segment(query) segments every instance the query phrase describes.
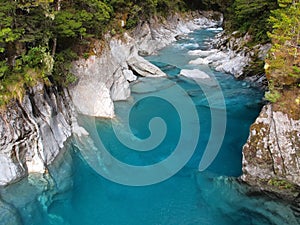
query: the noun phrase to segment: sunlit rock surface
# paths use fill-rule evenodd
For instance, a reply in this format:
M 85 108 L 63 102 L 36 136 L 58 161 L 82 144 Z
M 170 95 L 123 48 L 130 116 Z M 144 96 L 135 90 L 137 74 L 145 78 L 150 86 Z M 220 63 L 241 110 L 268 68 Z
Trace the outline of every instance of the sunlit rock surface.
M 67 90 L 59 90 L 55 87 L 47 87 L 40 84 L 29 90 L 21 102 L 15 101 L 5 110 L 0 113 L 0 185 L 5 185 L 17 181 L 31 173 L 43 173 L 47 171 L 48 167 L 60 153 L 65 142 L 72 133 L 79 135 L 89 135 L 76 122 L 76 113 L 99 117 L 114 117 L 114 101 L 126 100 L 130 95 L 129 83 L 135 81 L 138 76 L 155 76 L 160 77 L 165 75 L 158 68 L 142 58 L 138 53 L 143 53 L 151 54 L 175 40 L 176 35 L 188 33 L 195 29 L 220 25 L 222 18 L 219 13 L 220 20 L 216 21 L 212 20 L 214 13 L 193 13 L 185 18 L 175 14 L 163 23 L 153 20 L 147 24 L 141 23 L 132 36 L 125 33 L 122 40 L 105 35 L 107 44 L 103 46 L 100 42 L 96 42 L 91 56 L 87 59 L 81 59 L 73 63 L 72 72 L 78 77 L 77 82 Z
M 262 189 L 273 189 L 278 191 L 287 192 L 292 189 L 294 185 L 300 186 L 300 178 L 299 174 L 300 168 L 300 120 L 294 120 L 286 114 L 279 111 L 274 111 L 271 105 L 266 105 L 261 111 L 260 115 L 250 129 L 250 135 L 248 140 L 243 149 L 243 174 L 242 179 L 250 184 L 258 186 Z
M 184 18 L 176 14 L 162 22 L 153 19 L 148 22 L 141 22 L 131 36 L 126 33 L 123 36 L 122 40 L 114 38 L 107 37 L 108 46 L 104 47 L 99 43 L 95 43 L 94 50 L 95 55 L 91 56 L 87 59 L 80 59 L 74 63 L 72 71 L 78 78 L 78 83 L 70 88 L 71 97 L 78 112 L 90 116 L 111 118 L 115 116 L 113 101 L 126 100 L 130 95 L 129 82 L 136 80 L 136 76 L 151 77 L 160 77 L 167 76 L 160 69 L 143 58 L 138 54 L 145 55 L 154 54 L 158 50 L 175 41 L 177 36 L 189 33 L 196 29 L 220 26 L 222 22 L 222 15 L 218 13 L 206 12 L 201 13 L 197 12 Z M 220 20 L 213 20 L 216 16 Z
M 47 166 L 56 158 L 68 137 L 71 137 L 71 117 L 70 100 L 67 93 L 60 93 L 54 88 L 47 88 L 40 84 L 31 89 L 29 94 L 25 96 L 21 103 L 16 102 L 10 105 L 5 113 L 1 113 L 0 118 L 0 185 L 4 185 L 16 181 L 21 178 L 32 172 L 44 173 L 46 164 Z

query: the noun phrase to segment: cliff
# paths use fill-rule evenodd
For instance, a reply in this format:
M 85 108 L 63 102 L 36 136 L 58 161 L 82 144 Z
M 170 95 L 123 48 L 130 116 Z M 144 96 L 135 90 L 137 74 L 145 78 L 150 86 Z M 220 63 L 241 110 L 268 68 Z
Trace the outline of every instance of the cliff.
M 275 104 L 268 103 L 263 107 L 259 116 L 250 128 L 249 138 L 243 148 L 243 174 L 240 179 L 252 186 L 256 190 L 269 192 L 293 202 L 297 202 L 298 196 L 300 189 L 300 140 L 300 124 L 299 115 L 296 115 L 299 109 L 299 104 L 292 100 L 296 94 L 292 95 L 286 94 L 286 97 L 291 99 L 284 102 L 279 102 Z M 216 69 L 224 72 L 231 73 L 236 78 L 250 81 L 252 85 L 265 89 L 267 88 L 268 82 L 263 70 L 256 63 L 260 61 L 262 64 L 272 44 L 267 44 L 263 45 L 259 44 L 249 48 L 247 44 L 251 40 L 251 36 L 247 35 L 240 37 L 235 32 L 230 35 L 226 35 L 222 33 L 216 38 L 215 45 L 217 50 L 208 56 L 204 57 L 201 62 L 211 63 L 216 66 Z
M 144 59 L 139 55 L 151 54 L 175 40 L 177 36 L 202 27 L 216 26 L 222 22 L 211 20 L 217 16 L 213 13 L 199 12 L 183 16 L 176 14 L 162 22 L 157 19 L 153 19 L 147 22 L 140 23 L 136 30 L 130 34 L 125 33 L 122 37 L 116 38 L 107 34 L 104 47 L 97 41 L 94 46 L 94 54 L 87 59 L 81 59 L 73 63 L 72 71 L 78 79 L 76 84 L 66 89 L 54 86 L 50 87 L 40 84 L 28 90 L 22 101 L 15 100 L 0 113 L 0 185 L 6 185 L 17 181 L 31 173 L 44 173 L 48 171 L 47 167 L 57 158 L 67 140 L 73 135 L 87 135 L 86 131 L 78 126 L 76 118 L 77 113 L 99 117 L 114 117 L 114 101 L 124 100 L 130 97 L 129 83 L 135 80 L 139 76 L 148 76 L 153 77 L 165 75 L 161 70 Z M 222 16 L 217 13 L 218 18 Z
M 93 50 L 94 54 L 87 59 L 81 59 L 74 63 L 72 71 L 77 77 L 78 81 L 77 85 L 70 88 L 71 97 L 78 112 L 86 115 L 100 117 L 106 117 L 110 118 L 114 117 L 114 108 L 113 101 L 126 100 L 130 95 L 129 83 L 137 79 L 137 76 L 157 77 L 166 75 L 158 68 L 140 56 L 153 54 L 160 49 L 175 41 L 177 36 L 191 32 L 192 30 L 220 25 L 222 21 L 221 14 L 205 12 L 194 12 L 183 17 L 178 14 L 176 14 L 163 21 L 154 18 L 149 21 L 140 23 L 136 29 L 131 34 L 125 33 L 122 38 L 113 38 L 108 34 L 106 37 L 106 45 L 103 47 L 99 42 L 95 42 Z M 215 21 L 212 19 L 217 16 L 221 20 Z
M 4 185 L 16 181 L 30 173 L 38 172 L 43 173 L 48 165 L 55 159 L 67 138 L 71 136 L 71 117 L 70 99 L 66 90 L 59 92 L 57 88 L 53 87 L 48 87 L 40 84 L 35 87 L 30 89 L 24 98 L 22 102 L 15 101 L 9 105 L 5 112 L 1 112 L 0 117 L 0 185 Z
M 300 178 L 299 174 L 300 168 L 300 120 L 292 119 L 288 114 L 274 110 L 273 104 L 267 104 L 262 110 L 259 116 L 251 127 L 248 140 L 243 149 L 243 174 L 242 179 L 252 185 L 258 187 L 262 190 L 271 191 L 286 196 L 292 196 L 297 197 L 300 185 Z

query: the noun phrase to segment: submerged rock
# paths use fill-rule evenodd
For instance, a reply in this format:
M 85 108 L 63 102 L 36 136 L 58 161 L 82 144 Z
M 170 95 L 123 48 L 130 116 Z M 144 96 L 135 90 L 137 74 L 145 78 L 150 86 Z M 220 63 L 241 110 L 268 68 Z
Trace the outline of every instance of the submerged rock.
M 0 224 L 7 225 L 22 225 L 21 220 L 18 213 L 16 209 L 0 200 Z
M 210 76 L 204 72 L 199 70 L 200 69 L 187 70 L 189 69 L 182 69 L 180 73 L 180 75 L 190 78 L 195 79 L 210 79 Z
M 245 182 L 258 187 L 263 190 L 267 190 L 279 193 L 283 195 L 293 195 L 293 193 L 297 194 L 299 192 L 300 182 L 300 178 L 299 174 L 300 168 L 300 120 L 294 120 L 286 114 L 279 111 L 274 111 L 272 105 L 266 105 L 262 110 L 259 116 L 251 127 L 250 130 L 250 135 L 247 142 L 243 148 L 243 173 L 242 178 Z

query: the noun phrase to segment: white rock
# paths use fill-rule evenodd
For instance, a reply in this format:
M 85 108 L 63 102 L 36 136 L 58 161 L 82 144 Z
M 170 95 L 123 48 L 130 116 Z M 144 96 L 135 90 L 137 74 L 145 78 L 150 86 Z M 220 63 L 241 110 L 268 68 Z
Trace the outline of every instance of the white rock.
M 75 106 L 79 113 L 86 115 L 97 117 L 113 118 L 115 115 L 114 110 L 114 106 L 113 102 L 111 98 L 110 91 L 107 87 L 105 83 L 100 83 L 100 82 L 92 84 L 88 82 L 82 81 L 76 87 L 76 89 L 72 89 L 72 99 Z
M 213 54 L 210 54 L 206 59 L 213 62 L 224 60 L 228 60 L 229 57 L 227 56 L 229 55 L 221 51 L 219 51 Z
M 84 128 L 78 125 L 77 121 L 73 121 L 72 124 L 72 132 L 78 136 L 79 137 L 85 136 L 89 136 L 89 135 L 88 131 Z
M 103 53 L 106 54 L 111 54 L 111 58 L 119 65 L 122 65 L 123 62 L 127 62 L 126 61 L 134 49 L 132 49 L 132 48 L 134 41 L 126 32 L 124 35 L 125 42 L 120 41 L 122 40 L 112 39 L 110 42 L 110 48 L 109 52 L 107 51 Z
M 129 83 L 127 82 L 122 70 L 120 67 L 114 75 L 114 82 L 112 87 L 111 88 L 111 97 L 113 101 L 118 101 L 125 100 L 129 98 L 131 93 L 129 86 Z
M 229 73 L 233 75 L 237 78 L 238 78 L 243 74 L 243 70 L 246 65 L 248 65 L 249 59 L 245 57 L 241 56 L 237 56 L 231 59 L 221 61 L 217 66 L 215 63 L 216 68 L 215 69 L 222 72 Z
M 123 73 L 125 78 L 126 78 L 127 81 L 131 82 L 137 80 L 137 76 L 135 76 L 133 72 L 132 71 L 132 70 L 127 69 L 123 69 Z
M 44 163 L 39 156 L 39 155 L 36 150 L 35 148 L 35 152 L 33 158 L 29 161 L 27 161 L 26 166 L 27 164 L 28 173 L 44 173 L 45 171 Z
M 129 84 L 122 71 L 120 63 L 124 60 L 122 52 L 126 55 L 131 51 L 126 51 L 126 45 L 129 49 L 131 47 L 126 43 L 122 46 L 117 46 L 122 43 L 117 41 L 112 41 L 110 47 L 114 50 L 104 49 L 102 56 L 90 56 L 87 60 L 81 59 L 74 63 L 73 69 L 73 73 L 78 77 L 79 81 L 76 86 L 70 87 L 70 93 L 74 104 L 79 113 L 91 116 L 100 117 L 106 117 L 111 118 L 115 116 L 114 109 L 113 100 L 126 100 L 130 95 L 130 91 Z
M 195 79 L 210 79 L 210 76 L 204 72 L 199 70 L 200 69 L 195 69 L 191 70 L 187 69 L 182 69 L 180 73 L 180 75 L 190 78 Z
M 202 50 L 192 50 L 188 51 L 188 54 L 191 55 L 195 55 L 201 57 L 206 57 L 213 54 L 217 52 L 219 50 L 213 49 L 211 50 L 206 50 L 208 51 Z
M 3 113 L 0 117 L 0 185 L 5 185 L 14 182 L 30 173 L 44 173 L 45 169 L 45 165 L 49 165 L 58 155 L 67 138 L 71 136 L 71 128 L 70 121 L 71 113 L 68 105 L 71 101 L 67 95 L 63 93 L 57 94 L 56 88 L 46 88 L 41 84 L 39 84 L 30 89 L 31 94 L 31 98 L 26 94 L 23 101 L 8 109 L 8 113 Z
M 212 61 L 210 61 L 205 58 L 204 59 L 202 58 L 197 58 L 199 59 L 192 60 L 188 63 L 190 64 L 199 65 L 207 65 Z
M 300 166 L 299 162 L 300 158 L 298 154 L 300 150 L 300 120 L 295 120 L 291 118 L 286 114 L 280 111 L 275 111 L 271 104 L 264 106 L 259 116 L 251 127 L 250 134 L 247 142 L 243 148 L 243 168 L 244 174 L 241 179 L 252 184 L 257 184 L 261 180 L 267 180 L 273 178 L 280 178 L 295 184 L 300 185 L 300 179 L 299 174 Z M 253 155 L 257 155 L 254 158 Z
M 133 56 L 127 60 L 128 66 L 138 74 L 145 77 L 163 77 L 168 76 L 163 72 L 156 66 L 152 64 L 143 58 L 139 56 Z

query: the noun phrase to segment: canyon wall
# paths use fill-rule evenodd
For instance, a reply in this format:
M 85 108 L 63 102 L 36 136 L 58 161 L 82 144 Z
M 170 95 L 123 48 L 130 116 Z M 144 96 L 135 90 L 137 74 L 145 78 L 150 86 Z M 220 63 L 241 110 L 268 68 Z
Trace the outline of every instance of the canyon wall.
M 105 38 L 106 45 L 102 46 L 100 42 L 95 42 L 93 55 L 86 59 L 81 59 L 73 63 L 72 71 L 77 78 L 77 83 L 67 88 L 51 87 L 41 84 L 29 89 L 22 100 L 16 100 L 9 104 L 6 109 L 1 111 L 0 116 L 0 185 L 6 185 L 17 181 L 31 173 L 44 173 L 48 171 L 47 167 L 56 159 L 67 140 L 73 135 L 87 135 L 84 129 L 78 126 L 76 118 L 77 113 L 98 117 L 115 117 L 113 101 L 125 100 L 130 97 L 129 83 L 135 81 L 138 76 L 156 77 L 165 75 L 161 70 L 144 59 L 139 55 L 152 54 L 159 49 L 175 41 L 177 36 L 190 32 L 195 29 L 220 25 L 222 20 L 214 21 L 216 14 L 207 12 L 196 12 L 184 16 L 176 14 L 163 21 L 156 19 L 140 23 L 136 30 L 130 33 L 126 33 L 121 37 L 112 37 L 108 33 Z M 220 13 L 216 17 L 222 18 Z
M 69 96 L 66 90 L 59 91 L 56 87 L 47 87 L 42 84 L 39 84 L 33 88 L 29 89 L 22 102 L 15 101 L 8 106 L 6 110 L 0 113 L 0 185 L 5 185 L 9 183 L 14 182 L 25 176 L 29 173 L 41 173 L 45 172 L 46 168 L 55 158 L 59 153 L 65 142 L 72 133 L 71 129 L 72 113 Z
M 259 116 L 251 127 L 248 140 L 243 149 L 243 174 L 242 179 L 252 185 L 258 187 L 262 190 L 270 191 L 285 195 L 293 194 L 296 199 L 299 192 L 300 182 L 300 178 L 299 174 L 300 168 L 300 120 L 295 120 L 285 113 L 274 110 L 273 104 L 269 104 L 264 106 Z
M 141 22 L 133 32 L 124 34 L 121 38 L 112 37 L 107 33 L 105 41 L 108 43 L 103 47 L 100 42 L 95 42 L 93 50 L 94 54 L 87 59 L 81 59 L 75 62 L 72 71 L 78 79 L 77 85 L 70 88 L 71 97 L 78 112 L 90 116 L 111 118 L 115 116 L 113 101 L 126 100 L 130 95 L 129 83 L 136 80 L 137 76 L 156 77 L 167 76 L 160 69 L 147 61 L 142 56 L 153 54 L 160 49 L 175 41 L 178 36 L 191 32 L 192 30 L 209 27 L 220 26 L 222 22 L 222 14 L 205 12 L 194 12 L 183 17 L 177 13 L 162 22 L 157 19 Z M 211 18 L 217 17 L 220 19 L 216 21 Z

